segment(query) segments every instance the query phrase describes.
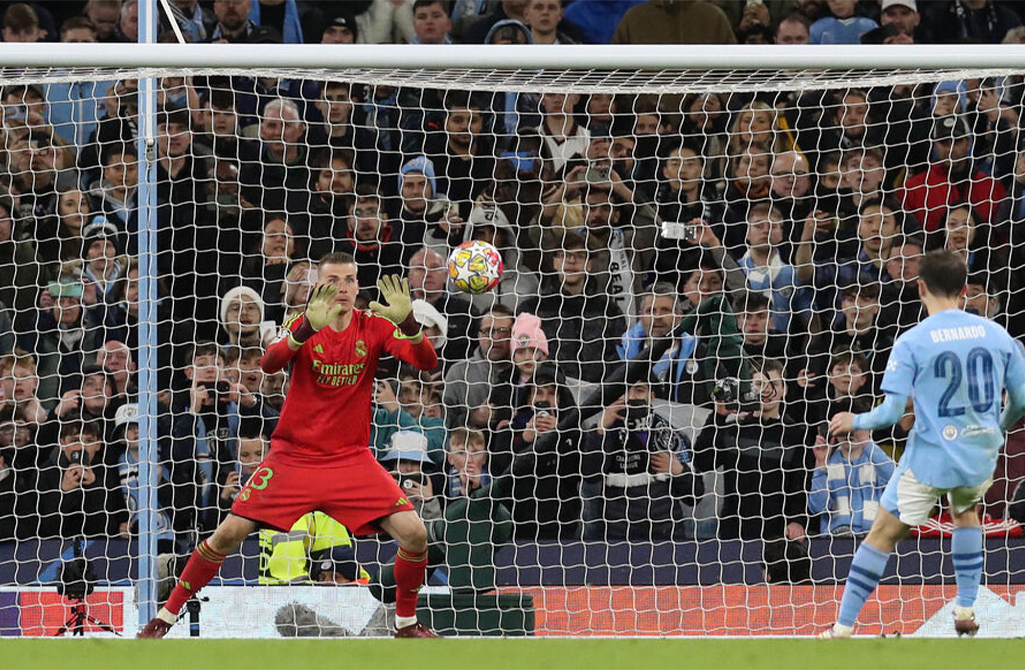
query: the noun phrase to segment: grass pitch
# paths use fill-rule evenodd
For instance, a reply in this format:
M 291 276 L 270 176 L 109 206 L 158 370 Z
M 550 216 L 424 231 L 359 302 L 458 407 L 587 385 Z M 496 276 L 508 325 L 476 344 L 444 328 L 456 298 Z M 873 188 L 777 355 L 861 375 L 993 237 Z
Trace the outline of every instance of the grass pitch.
M 369 640 L 61 640 L 9 639 L 0 641 L 0 664 L 1 668 L 120 670 L 124 669 L 153 670 L 196 668 L 261 670 L 382 669 L 497 670 L 527 668 L 534 670 L 562 669 L 611 670 L 677 668 L 784 668 L 788 670 L 807 668 L 871 670 L 876 668 L 902 670 L 953 668 L 960 670 L 1022 668 L 1025 663 L 1025 646 L 1021 640 L 967 640 L 870 639 L 846 641 L 823 641 L 804 639 L 523 639 Z

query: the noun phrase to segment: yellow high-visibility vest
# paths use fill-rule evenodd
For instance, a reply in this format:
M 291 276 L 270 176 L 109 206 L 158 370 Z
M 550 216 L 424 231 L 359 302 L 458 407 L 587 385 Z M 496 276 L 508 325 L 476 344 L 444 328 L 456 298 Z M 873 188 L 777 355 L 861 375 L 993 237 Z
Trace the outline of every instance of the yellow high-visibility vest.
M 259 533 L 260 559 L 259 584 L 293 584 L 312 583 L 310 576 L 310 555 L 339 546 L 352 546 L 352 539 L 346 527 L 324 513 L 317 511 L 306 514 L 297 521 L 287 533 L 271 529 L 262 529 Z M 357 582 L 364 583 L 369 581 L 369 574 L 360 566 Z

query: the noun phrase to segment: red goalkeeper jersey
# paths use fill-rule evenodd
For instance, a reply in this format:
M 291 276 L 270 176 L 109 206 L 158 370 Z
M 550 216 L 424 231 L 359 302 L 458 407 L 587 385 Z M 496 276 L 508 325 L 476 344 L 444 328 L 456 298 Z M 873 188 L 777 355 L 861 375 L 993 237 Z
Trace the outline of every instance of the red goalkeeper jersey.
M 403 337 L 392 322 L 369 311 L 355 310 L 347 328 L 339 332 L 327 327 L 316 333 L 293 355 L 284 337 L 270 346 L 263 360 L 264 370 L 271 371 L 280 367 L 291 357 L 292 363 L 289 387 L 277 427 L 272 436 L 272 450 L 277 458 L 310 464 L 344 460 L 347 454 L 368 448 L 370 433 L 375 375 L 380 357 L 387 353 L 422 370 L 433 369 L 437 364 L 437 356 L 426 336 L 416 345 Z M 302 322 L 301 316 L 286 323 L 285 327 L 294 333 Z

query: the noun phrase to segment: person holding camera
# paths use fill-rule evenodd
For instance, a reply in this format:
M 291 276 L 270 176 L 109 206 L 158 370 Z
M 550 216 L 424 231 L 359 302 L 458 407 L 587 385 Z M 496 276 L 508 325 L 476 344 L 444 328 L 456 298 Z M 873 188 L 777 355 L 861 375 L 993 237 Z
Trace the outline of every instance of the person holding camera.
M 514 469 L 511 496 L 505 502 L 511 511 L 515 526 L 516 537 L 528 540 L 570 538 L 577 536 L 580 507 L 580 455 L 581 435 L 579 429 L 557 430 L 560 415 L 571 410 L 575 404 L 572 394 L 564 384 L 565 378 L 554 364 L 548 361 L 539 363 L 525 393 L 526 403 L 517 410 L 507 430 L 495 432 L 491 444 L 491 473 L 498 475 Z M 537 444 L 545 436 L 555 432 L 556 447 L 537 452 Z M 526 460 L 523 464 L 514 463 L 517 458 Z
M 688 439 L 682 431 L 677 430 L 664 418 L 654 412 L 652 406 L 655 396 L 650 382 L 642 380 L 630 385 L 626 393 L 606 408 L 596 429 L 584 435 L 582 470 L 585 480 L 582 486 L 584 530 L 584 540 L 606 540 L 656 541 L 680 537 L 681 523 L 685 516 L 683 505 L 692 505 L 704 492 L 703 480 L 692 468 Z
M 185 374 L 190 383 L 187 399 L 183 396 L 179 401 L 179 412 L 172 429 L 173 443 L 171 453 L 171 479 L 189 493 L 178 493 L 180 500 L 175 506 L 181 516 L 183 507 L 192 513 L 185 512 L 185 516 L 196 516 L 191 526 L 198 526 L 201 532 L 212 530 L 216 525 L 219 514 L 219 492 L 218 482 L 222 480 L 221 470 L 234 460 L 239 423 L 239 405 L 256 401 L 244 386 L 228 381 L 224 368 L 224 354 L 214 342 L 205 342 L 194 345 Z
M 724 494 L 719 515 L 719 538 L 768 539 L 783 537 L 793 540 L 805 537 L 807 474 L 811 464 L 811 456 L 805 446 L 805 429 L 784 412 L 785 387 L 782 364 L 776 360 L 765 360 L 753 376 L 752 385 L 756 398 L 749 406 L 744 398 L 739 397 L 717 401 L 716 407 L 694 444 L 694 465 L 700 472 L 723 468 Z M 740 395 L 738 387 L 731 395 Z
M 391 435 L 391 450 L 379 459 L 397 481 L 401 490 L 414 506 L 415 510 L 424 521 L 429 521 L 442 518 L 443 514 L 440 499 L 436 496 L 431 476 L 434 466 L 428 454 L 428 440 L 422 433 L 404 430 L 400 430 Z
M 872 430 L 854 430 L 842 435 L 827 437 L 824 430 L 820 430 L 812 449 L 815 459 L 815 469 L 812 476 L 808 504 L 809 515 L 820 515 L 820 533 L 838 536 L 856 535 L 862 536 L 868 533 L 877 515 L 881 496 L 896 467 L 894 462 L 872 439 Z M 870 402 L 856 397 L 830 414 L 830 419 L 842 410 L 861 414 L 871 410 Z
M 59 437 L 59 445 L 43 468 L 39 480 L 40 537 L 57 536 L 65 539 L 80 536 L 115 536 L 128 518 L 125 508 L 124 496 L 120 494 L 117 470 L 106 465 L 103 456 L 104 445 L 100 425 L 92 421 L 84 421 L 76 415 L 65 417 Z

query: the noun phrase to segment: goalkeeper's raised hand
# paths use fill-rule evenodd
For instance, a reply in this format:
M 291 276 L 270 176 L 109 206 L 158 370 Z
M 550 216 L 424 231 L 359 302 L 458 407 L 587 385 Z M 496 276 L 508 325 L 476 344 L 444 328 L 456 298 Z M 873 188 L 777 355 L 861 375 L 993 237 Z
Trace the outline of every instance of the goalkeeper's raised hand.
M 291 335 L 291 339 L 294 344 L 300 346 L 314 334 L 333 322 L 342 311 L 343 305 L 333 304 L 338 292 L 336 288 L 327 284 L 323 284 L 314 288 L 307 304 L 302 323 Z
M 401 278 L 397 275 L 382 276 L 377 283 L 382 298 L 386 304 L 375 301 L 369 303 L 369 308 L 396 324 L 404 335 L 411 337 L 416 336 L 420 331 L 420 327 L 413 317 L 408 279 Z

